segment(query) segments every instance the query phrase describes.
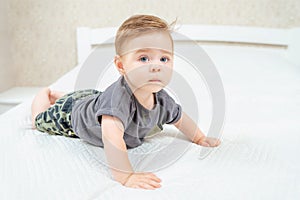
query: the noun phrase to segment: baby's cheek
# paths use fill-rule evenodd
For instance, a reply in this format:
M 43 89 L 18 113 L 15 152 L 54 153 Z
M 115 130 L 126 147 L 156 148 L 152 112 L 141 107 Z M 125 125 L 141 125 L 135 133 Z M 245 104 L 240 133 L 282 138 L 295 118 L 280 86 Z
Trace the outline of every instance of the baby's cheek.
M 127 77 L 132 84 L 137 88 L 142 87 L 149 79 L 149 74 L 148 70 L 144 67 L 138 67 L 131 70 L 127 73 Z

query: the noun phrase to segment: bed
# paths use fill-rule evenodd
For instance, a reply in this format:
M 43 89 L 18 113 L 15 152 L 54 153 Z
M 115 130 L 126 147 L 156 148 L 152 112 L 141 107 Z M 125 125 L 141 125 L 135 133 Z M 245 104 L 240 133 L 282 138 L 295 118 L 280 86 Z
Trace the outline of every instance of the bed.
M 127 188 L 112 180 L 105 162 L 104 150 L 79 140 L 58 136 L 53 136 L 30 129 L 30 109 L 31 101 L 26 101 L 0 116 L 0 156 L 1 160 L 0 171 L 0 199 L 65 199 L 79 200 L 102 199 L 250 199 L 300 199 L 300 160 L 298 156 L 300 149 L 300 61 L 299 57 L 300 47 L 300 29 L 277 29 L 250 27 L 223 26 L 183 25 L 178 28 L 177 32 L 188 37 L 190 41 L 197 41 L 210 59 L 217 71 L 223 86 L 225 111 L 221 111 L 222 126 L 218 126 L 219 132 L 215 136 L 221 138 L 222 144 L 218 147 L 204 151 L 204 147 L 189 143 L 186 138 L 170 126 L 166 126 L 164 131 L 148 138 L 143 145 L 130 151 L 130 158 L 135 169 L 141 171 L 152 171 L 162 179 L 162 188 L 151 191 Z M 77 41 L 78 63 L 73 69 L 48 87 L 68 92 L 78 87 L 78 78 L 93 52 L 111 47 L 116 28 L 93 29 L 81 26 L 77 31 Z M 192 90 L 196 93 L 197 106 L 193 108 L 199 111 L 198 124 L 205 133 L 210 133 L 213 114 L 211 101 L 212 97 L 203 80 L 199 77 L 199 85 Z M 105 71 L 107 79 L 96 83 L 97 88 L 104 89 L 116 75 L 116 71 L 111 71 L 112 67 Z M 184 152 L 170 163 L 161 168 L 157 167 L 181 146 L 186 147 Z M 168 151 L 158 157 L 144 156 L 161 145 L 168 145 Z M 174 44 L 189 44 L 186 39 L 177 39 Z M 182 77 L 196 81 L 190 72 Z M 179 58 L 174 67 L 184 65 Z

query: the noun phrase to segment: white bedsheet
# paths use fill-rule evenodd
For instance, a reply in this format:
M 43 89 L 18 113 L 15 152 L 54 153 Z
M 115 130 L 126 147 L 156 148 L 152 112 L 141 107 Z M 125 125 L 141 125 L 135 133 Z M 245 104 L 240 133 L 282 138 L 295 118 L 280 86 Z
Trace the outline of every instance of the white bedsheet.
M 199 160 L 199 153 L 202 147 L 192 144 L 184 155 L 173 164 L 156 172 L 156 175 L 162 179 L 162 188 L 151 191 L 132 189 L 124 187 L 111 179 L 107 167 L 103 164 L 104 154 L 101 148 L 94 147 L 79 140 L 57 136 L 53 136 L 30 129 L 30 102 L 25 102 L 6 113 L 0 116 L 0 199 L 52 199 L 70 199 L 74 200 L 95 199 L 225 199 L 300 199 L 300 162 L 299 158 L 300 146 L 300 66 L 294 66 L 284 59 L 279 50 L 265 50 L 261 48 L 223 47 L 206 46 L 205 49 L 217 66 L 224 84 L 226 94 L 227 106 L 226 120 L 222 137 L 222 144 L 204 159 Z M 174 129 L 166 129 L 167 134 L 160 134 L 133 151 L 140 152 L 147 152 L 160 143 L 168 142 L 174 133 Z M 77 68 L 63 77 L 50 87 L 68 91 L 74 82 Z M 139 158 L 135 156 L 130 158 L 135 168 L 139 170 L 146 170 L 150 165 L 155 165 L 155 161 L 147 162 L 147 157 L 143 162 L 139 162 Z M 177 139 L 182 145 L 188 141 L 182 137 Z

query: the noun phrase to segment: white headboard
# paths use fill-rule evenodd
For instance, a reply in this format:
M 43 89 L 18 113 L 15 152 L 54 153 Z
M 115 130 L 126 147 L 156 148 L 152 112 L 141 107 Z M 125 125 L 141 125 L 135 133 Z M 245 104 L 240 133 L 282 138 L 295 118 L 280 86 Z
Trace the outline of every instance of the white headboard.
M 197 25 L 183 25 L 179 27 L 175 27 L 176 32 L 186 36 L 192 40 L 198 42 L 227 43 L 251 44 L 256 45 L 264 45 L 276 47 L 281 47 L 286 49 L 285 54 L 286 58 L 293 63 L 300 66 L 300 28 L 285 29 L 265 28 L 252 27 L 232 26 L 219 26 Z M 105 44 L 113 44 L 113 38 L 116 34 L 117 28 L 113 27 L 93 29 L 85 27 L 79 27 L 77 30 L 77 58 L 78 64 L 82 63 L 90 53 L 94 45 Z M 175 43 L 178 41 L 183 41 L 184 39 L 176 38 L 178 39 L 174 39 Z

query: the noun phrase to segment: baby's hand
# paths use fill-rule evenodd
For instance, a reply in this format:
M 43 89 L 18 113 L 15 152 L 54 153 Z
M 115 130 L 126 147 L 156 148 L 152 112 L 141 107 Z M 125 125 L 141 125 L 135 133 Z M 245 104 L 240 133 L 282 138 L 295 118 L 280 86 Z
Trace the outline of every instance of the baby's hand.
M 134 188 L 149 189 L 153 190 L 162 186 L 159 184 L 161 181 L 157 176 L 152 173 L 132 173 L 127 179 L 125 183 L 124 182 L 124 186 Z
M 219 139 L 215 138 L 207 137 L 205 136 L 203 137 L 195 143 L 197 143 L 199 145 L 207 147 L 214 147 L 219 146 L 221 142 L 220 141 Z

